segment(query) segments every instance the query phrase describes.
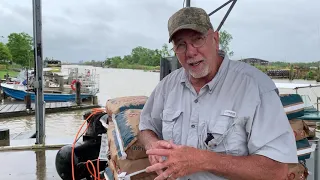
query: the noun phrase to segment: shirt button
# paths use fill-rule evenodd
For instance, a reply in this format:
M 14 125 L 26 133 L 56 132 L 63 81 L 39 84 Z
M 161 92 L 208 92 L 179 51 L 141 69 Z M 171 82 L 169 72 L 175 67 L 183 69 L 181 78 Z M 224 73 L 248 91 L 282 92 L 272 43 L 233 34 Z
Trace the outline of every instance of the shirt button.
M 191 128 L 195 128 L 195 125 L 191 125 Z
M 198 99 L 194 100 L 195 103 L 199 102 L 198 101 Z
M 216 144 L 213 144 L 209 146 L 209 147 L 213 148 L 217 146 Z

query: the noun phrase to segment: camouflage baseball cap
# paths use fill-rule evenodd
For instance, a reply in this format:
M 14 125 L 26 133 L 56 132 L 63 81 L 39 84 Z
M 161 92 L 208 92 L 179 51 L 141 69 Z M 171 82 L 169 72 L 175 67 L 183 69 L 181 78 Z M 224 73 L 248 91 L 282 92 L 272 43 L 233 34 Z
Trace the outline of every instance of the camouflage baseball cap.
M 169 44 L 172 40 L 172 36 L 178 31 L 184 29 L 189 29 L 197 31 L 201 33 L 206 33 L 210 28 L 213 29 L 209 16 L 203 9 L 195 7 L 186 7 L 181 9 L 175 13 L 169 18 L 168 22 L 169 40 Z

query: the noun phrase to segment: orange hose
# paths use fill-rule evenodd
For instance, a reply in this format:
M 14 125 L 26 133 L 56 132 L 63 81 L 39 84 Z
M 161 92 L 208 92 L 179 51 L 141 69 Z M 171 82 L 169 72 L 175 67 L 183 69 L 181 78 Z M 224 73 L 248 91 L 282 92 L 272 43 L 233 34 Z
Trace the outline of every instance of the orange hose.
M 97 159 L 97 164 L 98 162 L 97 166 L 98 176 L 97 178 L 96 174 L 95 170 L 94 172 L 91 171 L 88 165 L 89 162 L 94 169 L 95 169 L 95 167 L 93 163 L 91 162 L 93 161 L 88 160 L 86 163 L 86 165 L 87 169 L 92 176 L 96 179 L 96 178 L 99 180 L 105 180 L 105 178 L 101 179 L 100 179 L 99 164 L 99 159 Z
M 89 118 L 90 118 L 94 115 L 100 112 L 104 112 L 104 109 L 102 108 L 94 108 L 93 107 L 92 112 L 84 121 L 83 124 L 82 124 L 77 132 L 76 136 L 72 145 L 71 163 L 72 165 L 72 179 L 75 180 L 74 167 L 74 151 L 75 145 L 77 141 L 79 135 L 81 131 L 81 130 Z M 93 166 L 94 170 L 94 176 L 95 180 L 96 180 L 95 171 L 95 167 L 94 165 L 89 159 L 86 164 L 90 161 L 92 166 Z M 91 121 L 89 121 L 87 126 L 85 130 L 84 129 L 84 134 L 88 129 Z M 91 175 L 93 175 L 89 169 L 87 164 L 88 172 L 89 171 Z M 97 180 L 100 180 L 100 173 L 98 172 L 99 173 L 98 177 L 99 179 Z M 99 165 L 98 163 L 98 167 L 99 169 Z
M 97 166 L 98 176 L 98 180 L 100 180 L 100 176 L 99 165 L 99 157 L 97 160 Z
M 97 180 L 95 167 L 93 163 L 91 162 L 93 161 L 88 160 L 86 164 L 86 166 L 89 172 L 94 178 L 94 180 Z M 93 175 L 89 168 L 88 163 L 90 163 L 93 168 Z

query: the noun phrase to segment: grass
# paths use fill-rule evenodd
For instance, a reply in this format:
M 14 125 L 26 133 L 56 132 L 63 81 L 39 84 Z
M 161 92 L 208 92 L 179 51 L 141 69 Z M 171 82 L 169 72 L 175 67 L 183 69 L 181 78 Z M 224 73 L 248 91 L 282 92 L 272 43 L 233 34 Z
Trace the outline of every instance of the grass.
M 9 76 L 10 77 L 15 77 L 20 73 L 15 71 L 9 70 L 0 70 L 0 79 L 4 79 L 4 74 L 5 76 L 8 72 Z
M 119 64 L 118 64 L 116 68 L 125 69 L 132 69 L 147 70 L 145 71 L 152 70 L 160 70 L 160 66 L 148 66 L 136 64 L 127 64 L 121 63 Z
M 1 64 L 0 62 L 0 79 L 4 79 L 4 74 L 5 76 L 8 72 L 10 78 L 11 77 L 15 77 L 20 73 L 16 71 L 20 69 L 20 66 L 19 65 L 11 64 L 13 65 L 5 64 Z

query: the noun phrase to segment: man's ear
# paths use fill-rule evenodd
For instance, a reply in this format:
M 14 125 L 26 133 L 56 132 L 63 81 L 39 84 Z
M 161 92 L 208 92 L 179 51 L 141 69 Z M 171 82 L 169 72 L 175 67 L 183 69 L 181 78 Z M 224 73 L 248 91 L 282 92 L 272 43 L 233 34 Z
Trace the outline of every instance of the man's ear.
M 214 31 L 213 35 L 214 41 L 215 44 L 216 42 L 216 50 L 219 51 L 219 43 L 220 45 L 219 32 L 218 31 Z

